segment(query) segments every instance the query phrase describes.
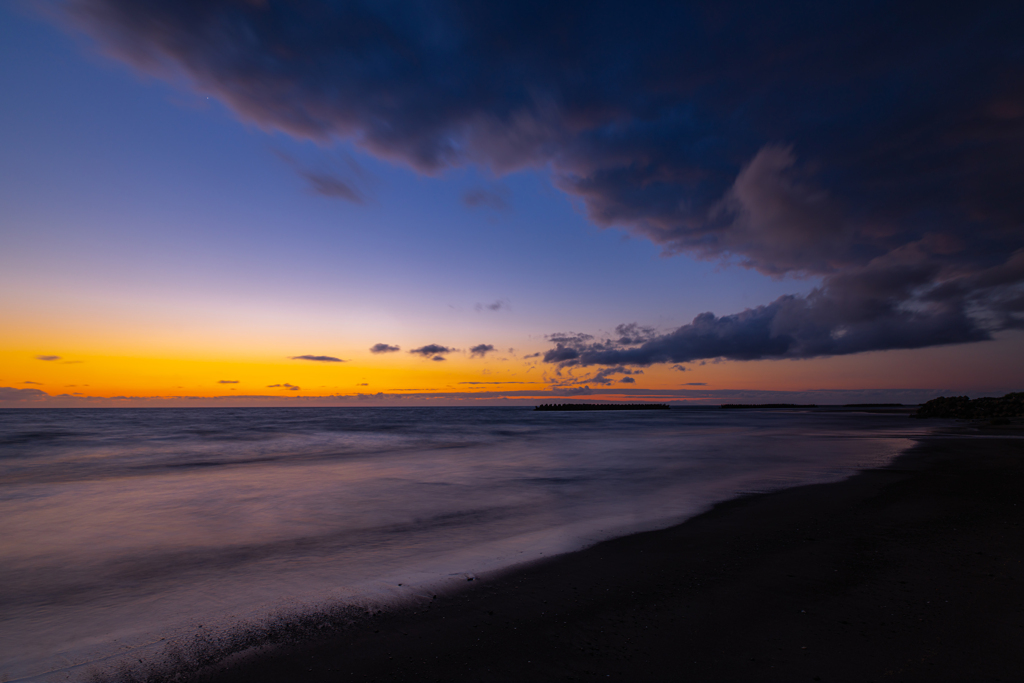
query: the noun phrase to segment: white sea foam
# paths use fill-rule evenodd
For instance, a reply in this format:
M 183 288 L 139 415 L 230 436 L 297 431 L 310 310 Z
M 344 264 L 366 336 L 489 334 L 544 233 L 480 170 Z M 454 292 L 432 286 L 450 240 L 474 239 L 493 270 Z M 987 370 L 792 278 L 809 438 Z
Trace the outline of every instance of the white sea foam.
M 0 679 L 46 681 L 83 677 L 90 671 L 163 656 L 169 643 L 264 623 L 269 615 L 295 615 L 340 604 L 372 606 L 420 597 L 466 584 L 468 576 L 570 551 L 613 536 L 671 525 L 736 494 L 839 479 L 858 468 L 885 464 L 926 428 L 902 415 L 684 410 L 607 413 L 536 413 L 521 409 L 217 409 L 179 410 L 0 411 Z

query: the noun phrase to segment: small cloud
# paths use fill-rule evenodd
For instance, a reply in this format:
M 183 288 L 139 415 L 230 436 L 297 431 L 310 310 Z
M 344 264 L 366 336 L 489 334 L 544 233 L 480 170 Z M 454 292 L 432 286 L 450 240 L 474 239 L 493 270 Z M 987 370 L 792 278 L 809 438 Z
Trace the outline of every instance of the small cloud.
M 430 359 L 433 361 L 444 361 L 447 359 L 442 356 L 438 355 Z
M 281 384 L 276 384 L 272 385 L 267 385 L 267 388 L 278 388 L 282 386 Z
M 681 386 L 707 386 L 707 383 L 701 382 L 689 382 L 691 383 L 686 383 Z
M 305 360 L 323 362 L 347 362 L 339 358 L 323 355 L 301 355 L 299 356 L 290 357 L 290 359 L 297 360 Z
M 63 364 L 67 365 L 68 364 L 80 364 L 84 362 L 85 361 L 75 360 L 71 360 L 69 361 L 63 361 L 62 365 Z
M 542 356 L 540 352 L 535 352 L 537 353 L 529 354 L 522 357 L 525 359 L 538 357 Z
M 237 384 L 240 382 L 236 380 L 221 380 L 217 383 L 224 384 Z
M 359 383 L 355 386 L 369 386 L 368 383 Z
M 42 385 L 42 383 L 31 381 L 24 381 L 23 384 L 38 385 Z
M 281 384 L 267 385 L 267 388 L 285 388 L 291 391 L 296 391 L 300 389 L 300 386 L 292 385 L 288 383 Z
M 500 187 L 495 190 L 490 190 L 483 188 L 474 188 L 464 192 L 462 198 L 463 204 L 468 207 L 475 208 L 483 207 L 501 211 L 505 210 L 509 208 L 506 199 L 508 195 L 507 188 Z
M 456 350 L 455 349 L 436 344 L 431 344 L 408 351 L 410 352 L 408 353 L 420 355 L 425 357 L 436 356 L 440 354 L 450 353 Z
M 61 360 L 61 356 L 51 355 L 37 355 L 35 358 L 42 361 L 56 361 Z
M 496 312 L 502 310 L 511 310 L 511 305 L 509 300 L 505 299 L 500 299 L 488 304 L 476 303 L 474 307 L 476 311 L 481 312 L 485 310 L 495 311 Z
M 672 366 L 672 369 L 683 372 L 687 371 L 687 368 L 680 364 L 676 364 Z
M 633 384 L 635 382 L 634 378 L 627 376 L 619 379 L 618 381 L 621 383 Z
M 365 200 L 362 194 L 352 185 L 347 181 L 330 173 L 305 169 L 297 169 L 298 173 L 309 183 L 310 189 L 315 193 L 327 197 L 347 200 L 357 204 L 364 204 Z
M 377 354 L 397 352 L 401 350 L 399 346 L 395 345 L 391 345 L 383 343 L 378 343 L 370 348 L 370 353 Z
M 488 344 L 481 344 L 474 346 L 470 349 L 470 353 L 471 357 L 485 357 L 487 353 L 495 350 L 495 346 Z

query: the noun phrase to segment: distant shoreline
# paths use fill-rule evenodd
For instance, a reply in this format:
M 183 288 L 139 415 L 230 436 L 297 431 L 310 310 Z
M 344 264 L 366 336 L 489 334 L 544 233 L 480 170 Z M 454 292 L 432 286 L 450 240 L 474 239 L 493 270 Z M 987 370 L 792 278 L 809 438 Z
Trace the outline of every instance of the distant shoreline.
M 631 411 L 644 410 L 670 410 L 670 405 L 662 403 L 644 403 L 622 404 L 590 403 L 574 403 L 570 404 L 542 404 L 535 407 L 534 411 L 550 412 L 555 411 L 599 411 L 603 410 L 614 411 L 633 410 Z

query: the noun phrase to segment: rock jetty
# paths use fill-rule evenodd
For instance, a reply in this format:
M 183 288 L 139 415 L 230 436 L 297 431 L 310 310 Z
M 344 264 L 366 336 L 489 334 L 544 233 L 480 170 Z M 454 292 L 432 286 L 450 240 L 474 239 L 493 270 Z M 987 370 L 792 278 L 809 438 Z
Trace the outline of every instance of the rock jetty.
M 1007 394 L 1000 398 L 985 397 L 971 400 L 968 396 L 938 397 L 927 402 L 920 407 L 913 416 L 919 418 L 987 419 L 1000 418 L 1024 418 L 1024 392 L 1017 392 Z

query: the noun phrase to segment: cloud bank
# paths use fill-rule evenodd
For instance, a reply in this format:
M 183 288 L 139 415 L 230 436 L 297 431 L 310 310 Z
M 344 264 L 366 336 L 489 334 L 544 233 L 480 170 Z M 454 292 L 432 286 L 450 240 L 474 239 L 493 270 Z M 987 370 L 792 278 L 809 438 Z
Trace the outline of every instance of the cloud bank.
M 556 341 L 548 362 L 615 365 L 683 362 L 699 358 L 795 358 L 985 340 L 998 330 L 1024 327 L 1024 57 L 1019 36 L 1024 7 L 1018 3 L 960 3 L 936 9 L 931 3 L 647 3 L 624 12 L 618 2 L 486 4 L 439 0 L 405 4 L 302 2 L 66 0 L 67 15 L 122 59 L 153 74 L 183 76 L 254 125 L 323 143 L 347 139 L 372 155 L 430 174 L 477 164 L 498 175 L 525 168 L 547 168 L 556 186 L 580 202 L 591 222 L 646 237 L 669 253 L 731 263 L 769 275 L 822 278 L 809 297 L 784 297 L 737 314 L 703 315 L 665 335 L 623 333 L 616 341 Z M 323 193 L 358 200 L 324 179 Z M 494 205 L 494 199 L 477 192 L 467 202 Z

